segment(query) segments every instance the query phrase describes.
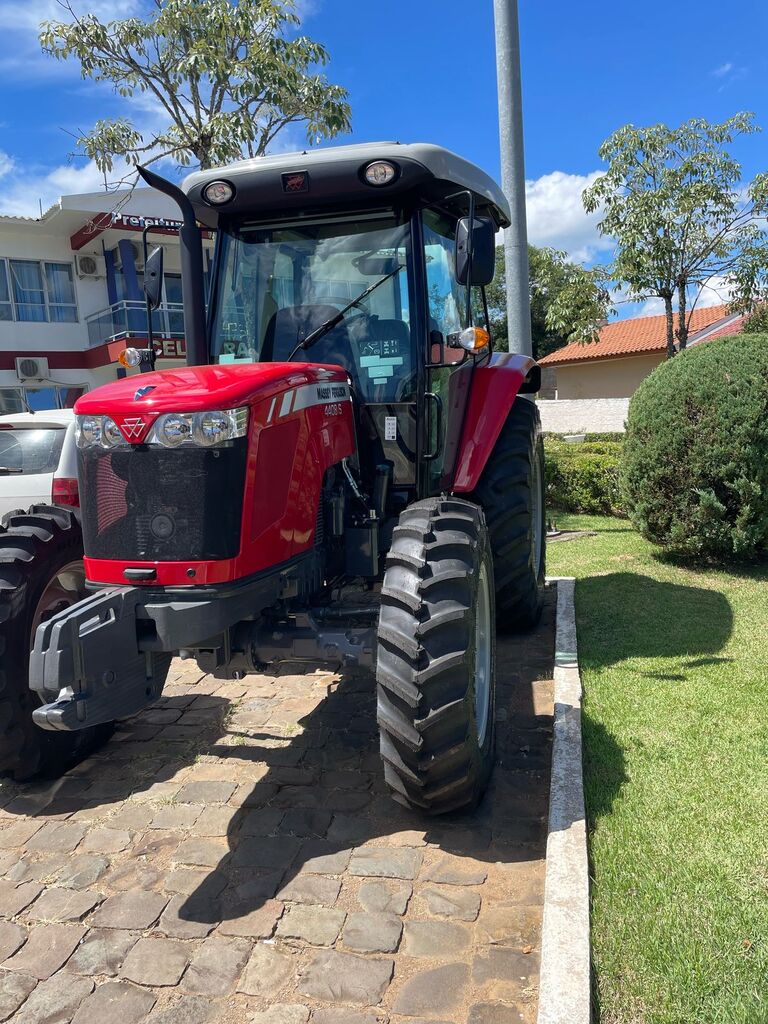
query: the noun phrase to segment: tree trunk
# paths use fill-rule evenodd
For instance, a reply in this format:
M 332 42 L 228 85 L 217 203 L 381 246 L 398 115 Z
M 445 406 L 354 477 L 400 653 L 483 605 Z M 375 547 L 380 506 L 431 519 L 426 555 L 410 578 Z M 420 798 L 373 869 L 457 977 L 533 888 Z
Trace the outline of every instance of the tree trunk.
M 687 345 L 688 333 L 688 327 L 686 317 L 686 295 L 685 288 L 679 284 L 678 289 L 679 306 L 678 313 L 678 325 L 676 334 L 679 347 L 679 351 L 683 351 Z
M 667 349 L 667 356 L 670 360 L 676 353 L 674 341 L 674 321 L 672 303 L 672 294 L 665 294 L 663 297 L 665 307 L 666 323 Z

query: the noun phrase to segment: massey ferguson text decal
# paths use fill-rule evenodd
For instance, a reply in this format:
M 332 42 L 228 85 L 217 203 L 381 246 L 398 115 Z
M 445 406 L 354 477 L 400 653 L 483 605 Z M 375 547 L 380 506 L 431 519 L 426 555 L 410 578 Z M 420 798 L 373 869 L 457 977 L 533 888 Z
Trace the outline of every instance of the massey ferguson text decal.
M 270 404 L 266 422 L 269 423 L 295 412 L 315 406 L 322 405 L 326 407 L 326 415 L 339 415 L 343 407 L 342 403 L 351 401 L 350 390 L 348 384 L 331 382 L 332 383 L 307 384 L 287 391 L 281 396 L 275 396 Z

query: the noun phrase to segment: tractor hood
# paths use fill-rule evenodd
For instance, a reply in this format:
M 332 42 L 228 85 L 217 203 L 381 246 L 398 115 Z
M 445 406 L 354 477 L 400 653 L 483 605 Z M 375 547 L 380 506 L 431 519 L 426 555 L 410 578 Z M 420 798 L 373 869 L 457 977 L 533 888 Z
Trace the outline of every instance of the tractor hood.
M 342 367 L 305 363 L 286 363 L 282 362 L 199 366 L 134 375 L 100 387 L 80 398 L 74 407 L 77 415 L 144 416 L 148 421 L 165 412 L 199 412 L 207 410 L 227 410 L 263 401 L 288 389 L 307 384 L 347 382 L 347 373 Z

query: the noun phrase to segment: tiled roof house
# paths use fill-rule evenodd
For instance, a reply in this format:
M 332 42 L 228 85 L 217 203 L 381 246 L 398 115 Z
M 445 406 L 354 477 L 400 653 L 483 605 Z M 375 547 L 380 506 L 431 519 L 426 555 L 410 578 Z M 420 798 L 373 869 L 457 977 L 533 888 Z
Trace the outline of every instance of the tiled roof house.
M 644 378 L 666 358 L 666 320 L 664 314 L 612 322 L 601 329 L 599 340 L 587 343 L 574 342 L 542 358 L 540 362 L 550 378 L 554 370 L 556 395 L 558 399 L 624 398 L 631 396 Z M 690 323 L 689 347 L 716 337 L 740 332 L 744 318 L 729 312 L 725 304 L 694 310 Z

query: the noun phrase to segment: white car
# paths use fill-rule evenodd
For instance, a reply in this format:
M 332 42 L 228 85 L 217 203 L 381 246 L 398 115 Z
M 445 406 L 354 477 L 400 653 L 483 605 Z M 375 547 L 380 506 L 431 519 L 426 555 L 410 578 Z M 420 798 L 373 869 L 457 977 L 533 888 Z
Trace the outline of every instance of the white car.
M 41 504 L 79 507 L 75 435 L 75 418 L 72 410 L 54 410 L 0 416 L 0 518 L 8 512 L 17 509 L 26 509 L 35 504 Z

